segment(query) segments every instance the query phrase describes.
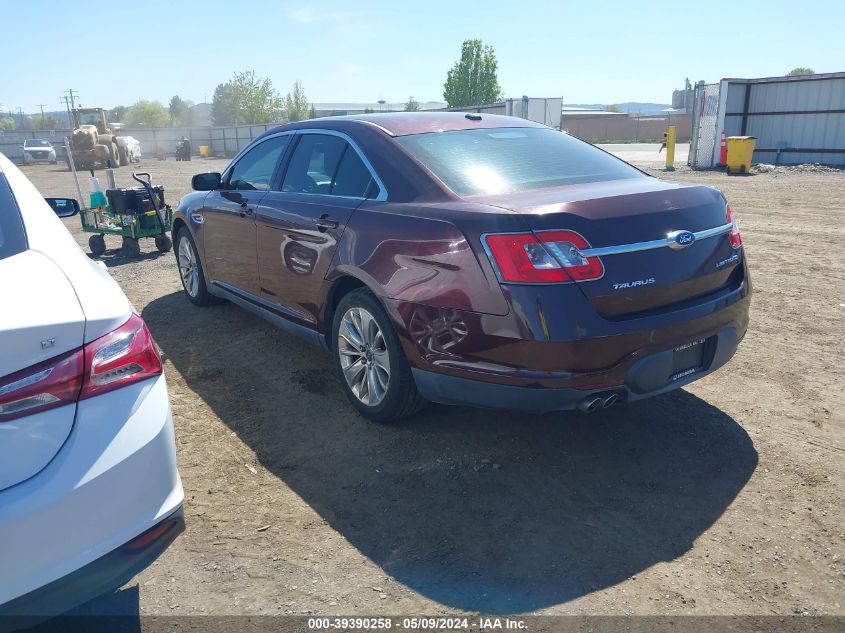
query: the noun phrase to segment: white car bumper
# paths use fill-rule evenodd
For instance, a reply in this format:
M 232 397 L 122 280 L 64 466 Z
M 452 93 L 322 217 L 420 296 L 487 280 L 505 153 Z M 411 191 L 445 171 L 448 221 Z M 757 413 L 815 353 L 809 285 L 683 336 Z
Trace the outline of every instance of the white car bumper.
M 73 587 L 85 587 L 85 570 L 94 568 L 105 560 L 116 560 L 105 556 L 117 550 L 154 526 L 178 513 L 178 531 L 182 530 L 181 513 L 183 491 L 176 464 L 174 431 L 164 375 L 79 402 L 74 426 L 66 443 L 50 464 L 32 478 L 0 493 L 0 615 L 11 607 L 10 613 L 20 615 L 53 615 L 39 612 L 46 603 L 51 609 L 61 601 L 43 597 L 46 585 L 61 585 L 61 580 L 73 573 Z M 115 574 L 116 583 L 120 584 L 152 561 L 163 548 L 145 551 L 153 557 Z M 79 594 L 77 603 L 95 597 Z M 102 581 L 101 563 L 96 572 Z M 62 603 L 64 609 L 76 605 Z M 38 600 L 26 600 L 34 595 Z

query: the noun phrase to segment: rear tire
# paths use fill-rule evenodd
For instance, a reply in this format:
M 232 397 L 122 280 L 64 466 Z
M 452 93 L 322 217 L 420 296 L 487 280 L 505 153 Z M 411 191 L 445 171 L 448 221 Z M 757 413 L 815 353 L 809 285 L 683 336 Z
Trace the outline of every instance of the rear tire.
M 385 423 L 396 422 L 417 412 L 426 404 L 418 392 L 408 363 L 396 333 L 386 313 L 377 299 L 369 290 L 359 288 L 345 295 L 336 309 L 332 325 L 332 347 L 336 372 L 349 401 L 362 415 L 374 421 Z
M 99 258 L 105 251 L 106 247 L 104 237 L 103 235 L 93 235 L 89 237 L 89 248 L 92 254 Z
M 129 237 L 124 237 L 122 246 L 121 251 L 121 255 L 125 257 L 137 257 L 140 253 L 140 247 L 138 239 Z
M 165 235 L 162 235 L 155 237 L 155 244 L 159 252 L 164 253 L 169 252 L 172 248 L 173 244 L 169 237 Z
M 109 147 L 109 159 L 111 168 L 117 168 L 120 166 L 119 157 L 119 152 L 118 147 L 115 143 L 111 143 Z M 109 167 L 108 163 L 106 166 Z
M 120 166 L 125 166 L 129 164 L 129 161 L 127 155 L 127 149 L 125 145 L 118 144 L 117 149 L 118 147 L 118 157 Z
M 208 291 L 200 258 L 194 241 L 188 229 L 183 226 L 176 234 L 176 247 L 175 251 L 178 269 L 183 288 L 189 300 L 195 305 L 203 307 L 220 302 L 220 299 L 212 295 Z

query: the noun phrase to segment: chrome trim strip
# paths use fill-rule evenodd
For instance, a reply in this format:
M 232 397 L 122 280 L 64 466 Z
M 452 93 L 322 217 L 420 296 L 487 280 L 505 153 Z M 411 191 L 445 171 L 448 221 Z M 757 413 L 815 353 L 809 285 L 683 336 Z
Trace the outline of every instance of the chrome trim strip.
M 612 246 L 592 248 L 579 251 L 583 257 L 599 257 L 603 256 L 650 250 L 669 246 L 674 243 L 674 240 L 666 238 L 656 240 Z M 730 231 L 733 227 L 733 223 L 729 223 L 720 226 L 693 233 L 695 237 L 695 241 L 721 235 Z

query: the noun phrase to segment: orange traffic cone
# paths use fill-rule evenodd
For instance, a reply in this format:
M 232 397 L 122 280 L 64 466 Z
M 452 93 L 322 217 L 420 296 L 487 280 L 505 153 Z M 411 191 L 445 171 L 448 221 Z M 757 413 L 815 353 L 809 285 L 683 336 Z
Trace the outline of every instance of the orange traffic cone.
M 720 156 L 719 165 L 727 165 L 727 154 L 726 137 L 724 128 L 721 133 Z

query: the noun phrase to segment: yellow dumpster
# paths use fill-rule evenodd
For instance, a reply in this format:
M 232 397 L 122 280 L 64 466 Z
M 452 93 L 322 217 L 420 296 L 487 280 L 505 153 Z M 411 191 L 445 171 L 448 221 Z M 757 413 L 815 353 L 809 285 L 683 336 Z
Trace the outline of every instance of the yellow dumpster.
M 731 136 L 727 138 L 727 153 L 726 170 L 728 174 L 733 173 L 749 173 L 751 168 L 753 153 L 756 143 L 756 137 L 750 136 Z
M 207 158 L 209 154 L 209 147 L 204 145 L 200 145 L 198 149 L 200 157 Z

